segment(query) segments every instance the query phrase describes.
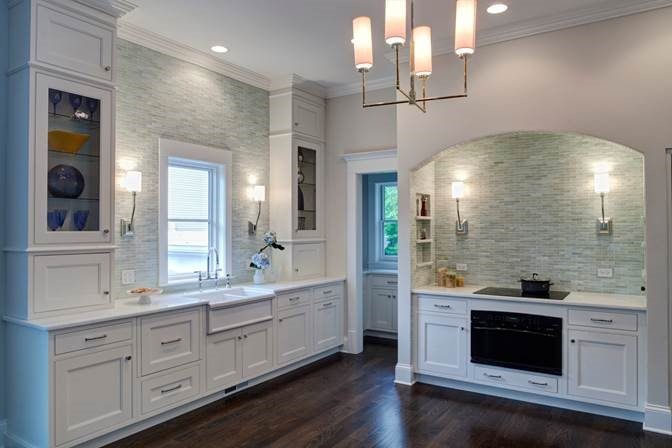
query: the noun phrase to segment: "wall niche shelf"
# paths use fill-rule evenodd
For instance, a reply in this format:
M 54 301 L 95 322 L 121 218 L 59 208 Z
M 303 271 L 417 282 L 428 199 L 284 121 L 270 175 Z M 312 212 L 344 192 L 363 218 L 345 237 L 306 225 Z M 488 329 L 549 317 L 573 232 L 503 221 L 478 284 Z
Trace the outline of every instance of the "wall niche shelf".
M 427 261 L 423 262 L 419 262 L 415 265 L 418 267 L 428 267 L 433 265 L 434 263 L 434 261 Z

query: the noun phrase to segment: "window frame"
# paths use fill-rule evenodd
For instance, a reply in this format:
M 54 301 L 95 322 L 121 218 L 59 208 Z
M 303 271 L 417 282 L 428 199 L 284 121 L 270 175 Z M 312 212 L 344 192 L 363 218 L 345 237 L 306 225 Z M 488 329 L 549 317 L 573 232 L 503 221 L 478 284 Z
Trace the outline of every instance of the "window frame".
M 398 261 L 398 256 L 384 255 L 384 224 L 395 220 L 384 220 L 384 200 L 383 196 L 385 187 L 392 186 L 396 187 L 398 192 L 398 181 L 377 180 L 369 182 L 369 214 L 368 218 L 369 238 L 368 260 L 367 264 L 370 269 L 397 269 Z M 399 221 L 397 215 L 397 226 Z
M 197 276 L 187 274 L 169 277 L 168 272 L 168 186 L 169 178 L 168 171 L 170 165 L 204 169 L 208 169 L 210 178 L 208 240 L 213 242 L 219 253 L 220 265 L 224 273 L 230 273 L 232 265 L 232 227 L 231 223 L 232 213 L 232 154 L 230 150 L 160 138 L 159 146 L 159 285 L 164 286 L 193 283 L 197 282 Z

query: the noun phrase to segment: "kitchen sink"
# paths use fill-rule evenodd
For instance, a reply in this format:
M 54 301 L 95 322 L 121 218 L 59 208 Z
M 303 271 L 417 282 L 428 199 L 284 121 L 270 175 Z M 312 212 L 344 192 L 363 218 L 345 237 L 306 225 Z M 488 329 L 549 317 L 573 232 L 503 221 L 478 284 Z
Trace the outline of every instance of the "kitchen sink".
M 260 299 L 273 297 L 274 294 L 267 291 L 252 288 L 242 287 L 236 287 L 234 288 L 214 289 L 200 292 L 196 292 L 185 294 L 189 297 L 192 297 L 207 301 L 210 306 L 224 305 L 231 302 L 237 302 L 246 299 Z

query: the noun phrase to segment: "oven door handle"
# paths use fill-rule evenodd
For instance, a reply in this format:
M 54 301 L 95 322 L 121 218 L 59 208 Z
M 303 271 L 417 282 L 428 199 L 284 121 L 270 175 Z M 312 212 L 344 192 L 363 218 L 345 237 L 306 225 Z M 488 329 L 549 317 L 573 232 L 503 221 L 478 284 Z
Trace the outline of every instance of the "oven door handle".
M 514 329 L 498 327 L 489 327 L 473 326 L 472 324 L 472 330 L 493 331 L 501 331 L 519 333 L 529 334 L 541 336 L 546 337 L 555 338 L 561 336 L 558 334 L 550 334 L 533 331 L 528 330 Z

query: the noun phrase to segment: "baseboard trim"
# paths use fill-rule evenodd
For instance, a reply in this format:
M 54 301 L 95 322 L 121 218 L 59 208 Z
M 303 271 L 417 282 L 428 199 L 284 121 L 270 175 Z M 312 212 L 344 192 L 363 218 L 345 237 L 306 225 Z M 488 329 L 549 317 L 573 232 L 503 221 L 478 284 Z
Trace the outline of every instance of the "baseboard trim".
M 583 412 L 621 419 L 639 422 L 644 422 L 644 412 L 621 409 L 596 404 L 580 402 L 557 397 L 552 397 L 519 391 L 501 388 L 485 385 L 437 377 L 425 374 L 415 374 L 417 382 L 482 394 L 548 406 Z
M 409 364 L 397 363 L 395 367 L 395 378 L 394 383 L 402 385 L 411 386 L 416 383 L 415 379 L 412 365 Z
M 672 435 L 672 410 L 670 407 L 651 404 L 647 404 L 645 407 L 645 415 L 643 429 L 646 431 L 668 435 Z

